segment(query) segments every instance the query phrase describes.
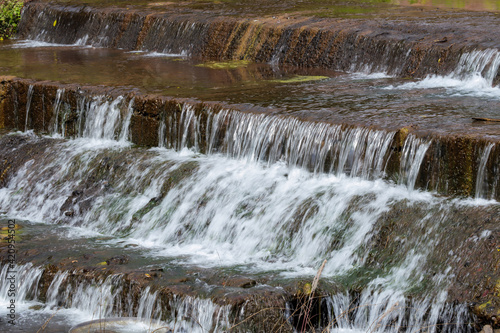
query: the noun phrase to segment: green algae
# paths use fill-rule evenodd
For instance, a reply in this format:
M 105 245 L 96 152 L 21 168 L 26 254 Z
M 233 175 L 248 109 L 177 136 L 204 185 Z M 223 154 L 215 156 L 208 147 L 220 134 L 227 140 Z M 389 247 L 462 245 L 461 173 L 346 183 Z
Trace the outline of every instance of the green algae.
M 233 61 L 222 62 L 218 62 L 214 61 L 208 62 L 201 64 L 196 65 L 196 67 L 201 67 L 213 69 L 234 69 L 247 67 L 251 62 L 247 60 L 231 60 Z
M 329 77 L 325 76 L 303 76 L 299 75 L 290 78 L 270 80 L 269 82 L 280 83 L 299 83 L 322 80 L 329 79 Z

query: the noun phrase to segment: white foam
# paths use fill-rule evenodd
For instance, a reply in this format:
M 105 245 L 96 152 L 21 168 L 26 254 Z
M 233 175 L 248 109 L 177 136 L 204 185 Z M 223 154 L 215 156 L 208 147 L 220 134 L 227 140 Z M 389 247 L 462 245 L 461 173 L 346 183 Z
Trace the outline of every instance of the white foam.
M 34 40 L 20 40 L 15 42 L 15 43 L 10 46 L 13 48 L 37 48 L 58 47 L 71 47 L 80 46 L 80 47 L 84 45 L 80 40 L 76 42 L 78 43 L 72 44 L 64 44 L 52 43 Z
M 480 50 L 469 52 L 462 55 L 457 66 L 453 72 L 446 76 L 434 75 L 429 75 L 425 78 L 416 82 L 410 82 L 396 86 L 390 85 L 384 89 L 396 89 L 407 90 L 426 89 L 437 90 L 438 94 L 444 94 L 450 96 L 460 96 L 484 98 L 495 99 L 500 99 L 500 87 L 492 85 L 497 74 L 500 63 L 500 52 L 493 49 Z
M 137 54 L 144 57 L 159 58 L 182 58 L 187 57 L 187 53 L 186 52 L 176 53 L 169 53 L 155 52 L 151 52 L 139 50 L 134 50 L 136 51 L 129 51 L 126 53 Z
M 498 99 L 500 98 L 500 88 L 497 86 L 491 86 L 489 82 L 478 74 L 476 74 L 466 79 L 461 79 L 450 77 L 431 75 L 420 81 L 414 82 L 410 82 L 397 86 L 389 86 L 385 89 L 400 89 L 405 90 L 428 89 L 445 89 L 445 94 L 453 96 L 461 96 L 476 97 Z
M 362 72 L 356 72 L 348 75 L 349 79 L 356 80 L 372 80 L 389 78 L 393 77 L 383 72 L 366 73 Z

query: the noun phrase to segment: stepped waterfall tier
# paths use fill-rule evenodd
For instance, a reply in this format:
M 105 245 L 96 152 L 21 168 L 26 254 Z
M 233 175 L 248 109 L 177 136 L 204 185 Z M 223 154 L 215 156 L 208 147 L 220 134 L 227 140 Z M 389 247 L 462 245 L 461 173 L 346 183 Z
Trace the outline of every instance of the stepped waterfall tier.
M 286 1 L 284 5 L 262 1 L 144 2 L 133 3 L 61 0 L 57 2 L 33 1 L 25 4 L 16 39 L 0 42 L 0 331 L 5 332 L 417 332 L 492 332 L 500 327 L 500 111 L 498 13 L 431 6 L 426 2 L 404 6 L 397 1 L 369 2 Z

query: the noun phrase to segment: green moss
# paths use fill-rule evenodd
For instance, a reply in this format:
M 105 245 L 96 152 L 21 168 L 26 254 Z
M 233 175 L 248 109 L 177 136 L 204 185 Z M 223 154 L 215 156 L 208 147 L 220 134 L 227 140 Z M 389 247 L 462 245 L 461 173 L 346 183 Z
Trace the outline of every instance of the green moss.
M 327 79 L 330 77 L 322 76 L 294 76 L 294 77 L 283 79 L 270 80 L 270 82 L 283 83 L 298 83 L 322 80 Z
M 7 39 L 13 37 L 16 32 L 18 24 L 20 20 L 21 16 L 21 10 L 23 6 L 23 0 L 4 0 L 0 2 L 0 40 Z
M 495 296 L 500 297 L 500 279 L 498 280 L 497 281 L 494 288 L 495 294 Z
M 491 300 L 476 306 L 476 310 L 481 313 L 486 311 L 489 307 L 492 307 L 492 303 Z
M 213 69 L 234 69 L 242 67 L 247 67 L 250 63 L 250 61 L 244 60 L 232 60 L 234 61 L 222 62 L 208 62 L 201 64 L 196 65 L 196 67 L 203 67 Z

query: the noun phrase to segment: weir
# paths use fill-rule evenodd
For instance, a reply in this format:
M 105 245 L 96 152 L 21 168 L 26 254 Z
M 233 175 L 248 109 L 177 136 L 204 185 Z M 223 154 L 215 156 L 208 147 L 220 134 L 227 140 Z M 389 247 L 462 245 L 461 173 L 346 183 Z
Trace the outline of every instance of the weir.
M 448 21 L 448 26 L 430 26 L 409 16 L 403 24 L 395 20 L 381 27 L 376 21 L 365 20 L 360 24 L 355 21 L 332 19 L 319 20 L 312 18 L 294 17 L 293 13 L 279 16 L 237 19 L 230 15 L 215 17 L 200 10 L 159 13 L 153 11 L 145 14 L 141 9 L 125 10 L 120 8 L 101 10 L 95 8 L 54 5 L 42 3 L 32 3 L 25 8 L 19 31 L 20 38 L 63 44 L 78 44 L 165 53 L 186 54 L 212 60 L 237 59 L 303 66 L 325 67 L 343 71 L 357 71 L 384 72 L 398 76 L 424 76 L 430 73 L 448 74 L 458 65 L 461 54 L 482 43 L 487 43 L 487 39 L 480 33 L 495 25 L 479 19 L 470 25 L 470 18 L 457 15 Z M 447 35 L 445 42 L 439 43 L 432 39 L 436 33 Z M 276 13 L 271 7 L 268 12 Z
M 346 174 L 367 179 L 382 178 L 391 179 L 400 184 L 456 195 L 474 196 L 482 198 L 497 198 L 500 193 L 499 171 L 496 166 L 500 160 L 500 150 L 497 143 L 480 137 L 461 137 L 422 134 L 408 126 L 396 131 L 355 126 L 348 123 L 338 124 L 278 115 L 258 107 L 251 108 L 221 103 L 210 103 L 135 94 L 120 95 L 123 91 L 111 90 L 100 96 L 94 87 L 86 91 L 78 87 L 38 83 L 34 85 L 24 80 L 4 81 L 5 91 L 4 123 L 6 128 L 22 128 L 28 124 L 28 128 L 69 138 L 82 137 L 123 141 L 130 140 L 138 145 L 165 147 L 180 150 L 187 148 L 205 154 L 222 153 L 232 158 L 266 162 L 270 164 L 280 161 L 318 173 Z M 33 103 L 42 112 L 23 119 L 32 107 Z M 484 156 L 483 149 L 488 149 L 488 156 Z M 457 163 L 468 167 L 457 168 Z
M 385 23 L 361 15 L 324 17 L 297 8 L 285 13 L 273 4 L 236 9 L 231 1 L 208 9 L 174 2 L 167 4 L 139 4 L 127 9 L 117 2 L 115 8 L 34 2 L 25 4 L 17 41 L 0 43 L 0 67 L 8 76 L 0 77 L 0 219 L 2 226 L 0 285 L 0 316 L 7 318 L 14 298 L 18 325 L 27 331 L 78 332 L 102 325 L 128 326 L 134 332 L 434 332 L 479 332 L 486 324 L 499 328 L 498 224 L 500 220 L 500 131 L 497 125 L 499 47 L 484 32 L 496 29 L 497 16 L 470 12 L 426 12 L 416 15 L 406 7 L 388 10 Z M 10 296 L 7 278 L 14 274 L 16 296 Z M 0 330 L 16 331 L 1 320 Z

